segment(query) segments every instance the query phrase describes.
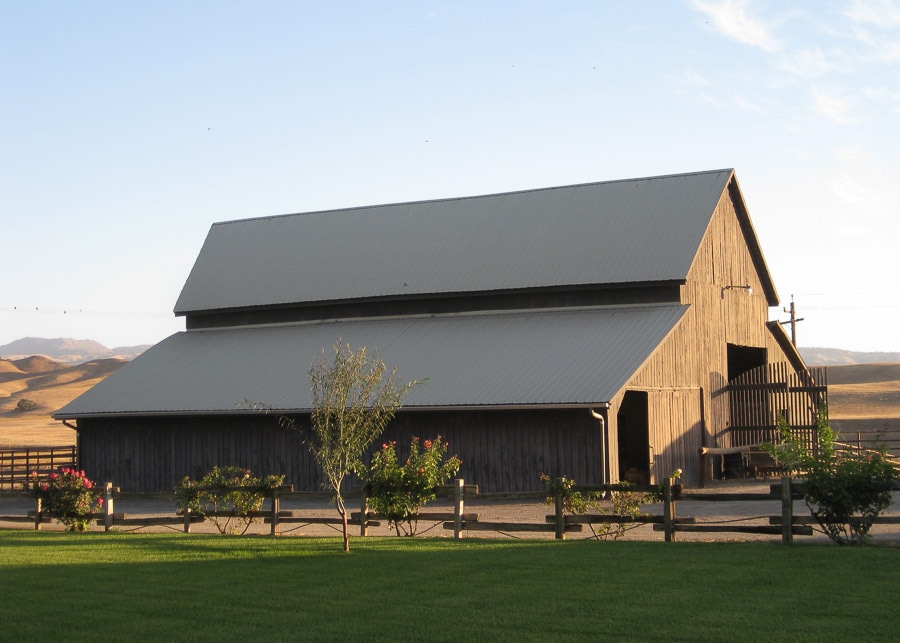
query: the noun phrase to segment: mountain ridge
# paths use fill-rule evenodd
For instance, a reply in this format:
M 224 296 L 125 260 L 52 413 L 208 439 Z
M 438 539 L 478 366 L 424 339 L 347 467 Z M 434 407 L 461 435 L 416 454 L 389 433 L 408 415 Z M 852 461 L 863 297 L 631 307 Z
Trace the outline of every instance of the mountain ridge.
M 98 359 L 119 359 L 130 361 L 152 346 L 148 344 L 108 348 L 97 341 L 88 339 L 58 338 L 51 339 L 32 337 L 25 337 L 0 346 L 0 359 L 11 361 L 40 356 L 68 365 L 78 364 Z M 858 364 L 891 363 L 900 363 L 900 352 L 879 351 L 869 352 L 822 347 L 799 347 L 799 352 L 809 366 L 851 365 Z
M 87 339 L 59 338 L 50 339 L 33 337 L 27 337 L 13 341 L 0 347 L 0 358 L 11 362 L 18 360 L 42 356 L 66 365 L 79 364 L 100 359 L 117 359 L 130 361 L 152 346 L 150 345 L 122 346 L 109 348 L 96 341 Z
M 808 366 L 830 366 L 887 363 L 900 363 L 900 352 L 868 352 L 820 347 L 799 347 L 799 352 Z

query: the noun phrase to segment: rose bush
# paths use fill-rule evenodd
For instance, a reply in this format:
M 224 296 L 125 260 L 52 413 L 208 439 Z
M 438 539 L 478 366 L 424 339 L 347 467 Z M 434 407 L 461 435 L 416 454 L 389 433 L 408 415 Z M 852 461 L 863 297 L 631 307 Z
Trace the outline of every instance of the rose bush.
M 102 511 L 103 499 L 99 497 L 100 491 L 84 472 L 68 468 L 61 468 L 58 473 L 51 473 L 47 479 L 41 479 L 37 472 L 32 472 L 30 480 L 28 484 L 33 495 L 41 501 L 42 512 L 63 523 L 69 531 L 84 532 L 88 530 L 91 513 Z
M 420 441 L 418 437 L 413 438 L 410 445 L 410 454 L 404 463 L 400 463 L 395 442 L 384 443 L 381 449 L 374 454 L 369 469 L 362 468 L 358 473 L 364 481 L 370 507 L 377 513 L 385 517 L 399 535 L 414 536 L 417 529 L 417 519 L 421 506 L 436 497 L 436 490 L 458 472 L 462 461 L 455 455 L 444 461 L 444 457 L 449 444 L 442 441 L 440 434 L 433 440 Z
M 179 511 L 189 511 L 194 514 L 211 518 L 218 531 L 222 534 L 245 533 L 255 519 L 254 512 L 260 511 L 264 499 L 276 488 L 283 484 L 284 476 L 269 475 L 262 478 L 255 477 L 250 470 L 237 467 L 215 467 L 199 481 L 193 481 L 187 475 L 175 489 L 176 505 Z

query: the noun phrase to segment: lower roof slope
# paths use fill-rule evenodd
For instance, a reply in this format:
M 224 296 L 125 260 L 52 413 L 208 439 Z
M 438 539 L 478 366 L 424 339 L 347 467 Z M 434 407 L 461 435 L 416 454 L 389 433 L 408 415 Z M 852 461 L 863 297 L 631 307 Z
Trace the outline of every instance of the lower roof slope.
M 167 338 L 52 415 L 58 419 L 101 416 L 223 414 L 250 412 L 247 401 L 282 411 L 307 411 L 310 407 L 308 365 L 339 342 L 368 347 L 403 379 L 429 379 L 407 395 L 405 408 L 586 406 L 609 401 L 628 381 L 679 322 L 688 306 L 669 305 L 532 311 L 344 321 L 182 332 Z

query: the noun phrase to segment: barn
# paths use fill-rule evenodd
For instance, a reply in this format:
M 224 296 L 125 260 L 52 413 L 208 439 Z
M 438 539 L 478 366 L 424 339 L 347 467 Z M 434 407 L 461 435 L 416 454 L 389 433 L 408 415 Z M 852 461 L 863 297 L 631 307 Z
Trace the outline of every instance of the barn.
M 807 369 L 779 323 L 768 321 L 768 309 L 780 303 L 733 169 L 726 169 L 486 195 L 247 219 L 213 224 L 174 308 L 185 320 L 186 330 L 170 336 L 53 415 L 77 426 L 80 466 L 95 478 L 113 481 L 125 490 L 168 490 L 185 475 L 199 477 L 215 465 L 240 465 L 260 474 L 283 474 L 297 489 L 319 490 L 322 481 L 313 461 L 293 435 L 278 428 L 275 415 L 254 411 L 254 403 L 303 420 L 309 413 L 308 365 L 337 343 L 368 347 L 405 379 L 428 379 L 411 391 L 386 436 L 403 444 L 412 436 L 444 436 L 463 461 L 461 476 L 488 492 L 540 490 L 539 475 L 566 476 L 586 484 L 635 478 L 655 482 L 681 467 L 687 485 L 699 479 L 698 448 L 736 445 L 742 416 L 757 429 L 774 424 L 775 402 L 738 402 L 733 383 L 750 372 L 801 374 Z

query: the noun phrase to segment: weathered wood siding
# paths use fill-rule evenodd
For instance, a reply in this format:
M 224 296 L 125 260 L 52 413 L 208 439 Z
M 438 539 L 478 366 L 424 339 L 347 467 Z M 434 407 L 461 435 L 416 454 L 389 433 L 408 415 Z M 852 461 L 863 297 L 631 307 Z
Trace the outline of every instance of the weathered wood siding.
M 91 419 L 79 420 L 79 466 L 95 479 L 112 482 L 126 491 L 170 491 L 185 475 L 197 480 L 215 466 L 238 466 L 251 469 L 256 475 L 285 474 L 290 482 L 300 488 L 313 490 L 321 487 L 321 477 L 312 458 L 291 433 L 278 427 L 274 416 L 234 416 Z
M 660 391 L 651 400 L 651 438 L 659 465 L 652 473 L 653 477 L 669 475 L 671 468 L 682 468 L 686 471 L 685 482 L 691 485 L 696 479 L 697 447 L 716 446 L 727 430 L 730 418 L 728 383 L 728 344 L 766 349 L 768 363 L 788 361 L 783 352 L 764 324 L 768 321 L 768 304 L 761 281 L 735 210 L 730 191 L 726 190 L 718 203 L 682 290 L 682 302 L 691 306 L 680 324 L 662 344 L 627 386 L 626 390 Z M 674 390 L 696 390 L 693 401 L 675 401 Z M 751 295 L 745 290 L 725 287 L 748 285 L 754 290 Z M 613 401 L 612 417 L 625 391 Z M 665 404 L 673 404 L 670 417 L 665 417 Z
M 274 416 L 236 416 L 102 419 L 79 420 L 79 465 L 94 479 L 113 482 L 125 491 L 170 491 L 185 475 L 197 480 L 215 466 L 238 466 L 251 469 L 255 474 L 286 474 L 286 482 L 303 491 L 322 490 L 322 477 L 311 455 L 293 434 L 278 427 Z M 400 413 L 375 446 L 394 439 L 403 452 L 414 435 L 428 440 L 438 435 L 450 443 L 449 452 L 463 459 L 461 477 L 489 492 L 541 490 L 540 475 L 566 476 L 585 483 L 601 483 L 603 449 L 598 424 L 585 409 L 571 410 L 501 411 L 430 413 Z M 359 484 L 354 475 L 351 484 Z
M 552 477 L 564 476 L 586 484 L 600 484 L 602 480 L 602 460 L 604 456 L 599 423 L 586 408 L 569 410 L 495 411 L 429 413 L 423 412 L 400 413 L 384 435 L 405 447 L 413 436 L 430 439 L 439 434 L 449 445 L 449 453 L 458 455 L 463 462 L 459 475 L 469 483 L 478 484 L 483 492 L 520 491 L 534 491 L 544 489 L 538 478 L 543 472 Z

